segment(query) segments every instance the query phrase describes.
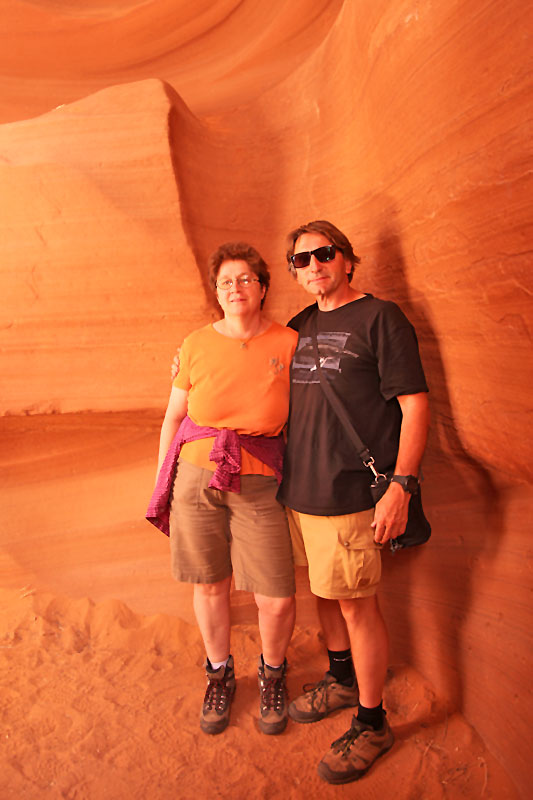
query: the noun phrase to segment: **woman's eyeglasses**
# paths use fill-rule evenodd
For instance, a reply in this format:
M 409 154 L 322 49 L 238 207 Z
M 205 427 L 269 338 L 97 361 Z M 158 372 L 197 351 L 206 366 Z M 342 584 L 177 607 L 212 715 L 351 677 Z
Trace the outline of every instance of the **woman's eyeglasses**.
M 217 280 L 215 285 L 219 289 L 224 291 L 229 290 L 236 284 L 240 287 L 246 288 L 255 282 L 260 282 L 258 278 L 254 278 L 248 275 L 238 276 L 235 280 L 229 278 L 219 281 Z
M 322 246 L 312 251 L 306 251 L 294 254 L 289 258 L 295 268 L 302 268 L 307 267 L 310 263 L 312 255 L 321 263 L 327 263 L 335 258 L 337 248 L 333 245 L 329 245 L 325 246 Z

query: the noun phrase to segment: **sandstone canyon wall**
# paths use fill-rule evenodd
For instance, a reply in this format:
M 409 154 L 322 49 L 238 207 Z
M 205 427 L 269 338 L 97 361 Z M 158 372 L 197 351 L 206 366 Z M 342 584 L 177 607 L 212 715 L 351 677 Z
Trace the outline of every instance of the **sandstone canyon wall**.
M 425 491 L 434 526 L 434 538 L 423 552 L 404 554 L 386 562 L 383 596 L 395 658 L 409 660 L 443 692 L 451 708 L 460 708 L 525 794 L 531 775 L 526 749 L 530 722 L 531 590 L 529 529 L 532 471 L 529 453 L 531 438 L 531 9 L 517 0 L 428 3 L 413 0 L 273 1 L 266 6 L 249 2 L 102 2 L 97 4 L 1 2 L 10 30 L 0 49 L 1 120 L 0 133 L 0 192 L 2 208 L 1 412 L 5 415 L 163 408 L 168 390 L 168 365 L 176 345 L 187 332 L 217 314 L 202 272 L 208 252 L 223 240 L 243 237 L 256 244 L 272 266 L 273 286 L 266 308 L 281 322 L 307 301 L 287 275 L 283 255 L 284 235 L 294 224 L 318 217 L 331 219 L 349 234 L 362 261 L 357 280 L 360 288 L 398 301 L 417 328 L 431 391 L 433 426 L 425 469 Z

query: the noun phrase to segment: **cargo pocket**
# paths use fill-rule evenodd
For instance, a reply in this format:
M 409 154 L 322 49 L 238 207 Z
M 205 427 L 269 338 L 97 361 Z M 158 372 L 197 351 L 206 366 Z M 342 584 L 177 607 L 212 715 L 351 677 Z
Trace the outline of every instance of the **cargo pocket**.
M 374 516 L 374 509 L 358 512 L 359 513 L 333 517 L 329 517 L 336 529 L 339 543 L 345 550 L 379 550 L 381 546 L 374 542 L 374 530 L 371 526 Z
M 334 522 L 336 528 L 345 584 L 353 592 L 355 597 L 359 593 L 363 596 L 373 594 L 374 589 L 379 583 L 381 575 L 381 546 L 374 541 L 374 530 L 371 526 L 374 516 L 374 509 L 355 514 L 329 518 Z

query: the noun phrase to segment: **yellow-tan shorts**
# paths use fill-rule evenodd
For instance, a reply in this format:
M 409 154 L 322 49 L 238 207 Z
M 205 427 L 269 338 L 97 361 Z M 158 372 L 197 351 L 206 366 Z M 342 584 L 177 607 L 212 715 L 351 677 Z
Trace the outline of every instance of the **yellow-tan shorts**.
M 381 576 L 381 545 L 374 542 L 374 529 L 370 527 L 374 517 L 374 508 L 351 514 L 335 516 L 317 516 L 301 513 L 287 508 L 295 566 L 308 566 L 310 587 L 313 594 L 328 599 L 345 599 L 375 595 Z
M 237 589 L 261 594 L 270 597 L 289 597 L 295 593 L 294 569 L 290 536 L 285 508 L 276 500 L 278 485 L 275 477 L 260 475 L 241 475 L 241 493 L 221 491 L 209 487 L 213 472 L 180 459 L 173 487 L 170 514 L 170 539 L 172 574 L 177 581 L 206 584 L 219 582 L 233 574 Z

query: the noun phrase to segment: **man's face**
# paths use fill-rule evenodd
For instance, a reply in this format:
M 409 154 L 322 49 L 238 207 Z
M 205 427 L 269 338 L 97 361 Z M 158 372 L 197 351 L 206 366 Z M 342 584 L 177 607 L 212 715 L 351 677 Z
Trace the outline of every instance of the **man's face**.
M 296 276 L 297 280 L 307 292 L 315 296 L 321 296 L 327 298 L 334 296 L 339 290 L 343 291 L 347 284 L 347 276 L 351 272 L 352 266 L 349 260 L 345 259 L 341 251 L 337 250 L 334 260 L 322 263 L 312 256 L 308 266 L 296 269 Z M 330 240 L 321 233 L 311 232 L 300 235 L 295 244 L 294 253 L 312 251 L 320 247 L 331 244 Z

